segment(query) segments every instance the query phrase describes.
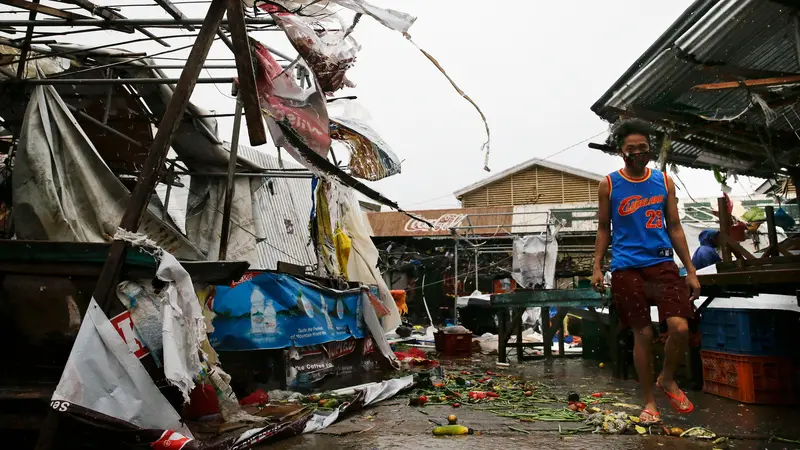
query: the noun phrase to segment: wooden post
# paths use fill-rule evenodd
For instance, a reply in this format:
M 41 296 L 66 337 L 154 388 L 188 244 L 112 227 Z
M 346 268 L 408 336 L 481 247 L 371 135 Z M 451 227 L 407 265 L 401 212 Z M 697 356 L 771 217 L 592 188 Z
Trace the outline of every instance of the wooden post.
M 791 180 L 793 185 L 795 189 L 795 193 L 796 197 L 795 202 L 800 210 L 800 170 L 793 170 L 791 173 Z
M 730 220 L 730 216 L 728 212 L 727 198 L 721 196 L 718 200 L 718 211 L 720 226 L 720 232 L 724 238 L 720 240 L 720 248 L 722 255 L 723 262 L 728 263 L 732 261 L 730 250 L 727 239 L 730 235 L 730 229 L 731 225 Z
M 497 311 L 498 319 L 498 361 L 501 363 L 507 363 L 507 344 L 509 332 L 509 324 L 508 319 L 509 317 L 508 308 L 502 307 Z
M 25 37 L 18 61 L 17 78 L 21 79 L 25 78 L 26 59 L 30 48 L 33 33 L 34 25 L 29 25 L 26 31 Z M 29 20 L 32 21 L 36 19 L 37 11 L 36 9 L 32 9 L 29 14 Z M 33 0 L 33 4 L 39 4 L 39 0 Z
M 777 233 L 775 225 L 774 216 L 774 207 L 770 205 L 765 207 L 766 222 L 767 224 L 767 230 L 769 245 L 765 253 L 764 257 L 768 257 L 776 253 L 777 253 Z
M 545 358 L 550 359 L 552 356 L 552 338 L 550 320 L 550 306 L 542 306 L 540 310 L 541 310 L 540 317 L 542 329 L 543 343 L 543 353 Z M 548 340 L 548 335 L 549 337 L 549 343 Z
M 252 58 L 251 56 L 249 39 L 247 35 L 243 9 L 241 0 L 228 0 L 227 10 L 228 22 L 237 69 L 242 102 L 244 106 L 250 144 L 254 146 L 262 145 L 267 142 L 266 133 L 259 100 Z
M 129 232 L 137 230 L 151 195 L 159 179 L 159 175 L 164 165 L 173 135 L 180 123 L 201 70 L 226 9 L 226 0 L 213 0 L 177 84 L 160 123 L 146 160 L 119 226 Z M 94 292 L 94 298 L 105 312 L 114 299 L 110 294 L 118 279 L 127 245 L 126 241 L 114 241 L 110 250 Z
M 241 91 L 238 91 L 236 98 L 236 106 L 232 137 L 230 146 L 228 171 L 226 191 L 224 202 L 222 224 L 218 259 L 223 262 L 227 256 L 227 251 L 230 229 L 230 222 L 233 198 L 235 191 L 235 172 L 237 164 L 238 148 L 242 112 Z

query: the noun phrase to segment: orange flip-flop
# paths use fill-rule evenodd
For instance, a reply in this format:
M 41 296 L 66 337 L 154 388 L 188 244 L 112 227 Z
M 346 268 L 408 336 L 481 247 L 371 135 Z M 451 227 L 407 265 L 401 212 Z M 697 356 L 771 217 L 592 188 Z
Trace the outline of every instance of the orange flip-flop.
M 653 425 L 657 424 L 662 423 L 659 412 L 653 412 L 647 409 L 643 409 L 640 414 L 639 418 L 642 425 Z M 654 419 L 650 420 L 646 420 L 641 416 L 645 414 L 649 415 Z
M 680 396 L 675 395 L 669 392 L 660 385 L 660 383 L 657 383 L 658 388 L 662 390 L 667 397 L 673 409 L 679 414 L 687 414 L 692 413 L 695 407 L 692 402 L 688 400 L 684 392 L 680 389 Z M 687 403 L 687 401 L 689 406 L 681 410 L 681 404 Z

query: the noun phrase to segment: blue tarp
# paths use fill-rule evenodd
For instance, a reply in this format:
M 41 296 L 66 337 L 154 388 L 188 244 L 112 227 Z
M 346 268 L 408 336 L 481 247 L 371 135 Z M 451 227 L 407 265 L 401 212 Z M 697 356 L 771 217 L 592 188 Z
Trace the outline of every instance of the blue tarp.
M 321 287 L 286 274 L 272 273 L 259 273 L 249 280 L 231 287 L 218 285 L 211 309 L 217 314 L 213 321 L 214 330 L 210 335 L 210 343 L 216 350 L 225 351 L 265 349 L 280 349 L 315 345 L 352 338 L 363 338 L 366 334 L 360 307 L 361 290 L 337 291 Z

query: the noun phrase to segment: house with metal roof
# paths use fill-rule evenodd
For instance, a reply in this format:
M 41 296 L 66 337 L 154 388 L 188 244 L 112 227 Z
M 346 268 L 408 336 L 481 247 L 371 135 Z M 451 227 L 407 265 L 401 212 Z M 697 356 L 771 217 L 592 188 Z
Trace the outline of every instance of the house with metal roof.
M 601 175 L 542 159 L 534 158 L 517 165 L 458 190 L 454 194 L 464 208 L 485 207 L 496 207 L 541 204 L 550 204 L 592 202 L 596 201 L 596 192 L 599 181 L 603 179 Z
M 667 163 L 772 179 L 777 175 L 800 177 L 800 108 L 800 67 L 798 52 L 800 37 L 796 2 L 755 0 L 696 0 L 590 108 L 605 121 L 613 122 L 620 118 L 633 117 L 649 121 L 660 130 L 660 139 L 672 145 L 664 145 L 660 156 L 665 167 Z M 612 153 L 613 147 L 603 143 L 591 143 L 590 147 Z

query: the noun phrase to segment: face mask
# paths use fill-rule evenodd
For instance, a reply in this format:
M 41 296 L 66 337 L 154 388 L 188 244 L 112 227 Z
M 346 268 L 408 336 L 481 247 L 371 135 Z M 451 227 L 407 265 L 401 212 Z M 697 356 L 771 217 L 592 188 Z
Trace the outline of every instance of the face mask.
M 624 154 L 623 158 L 627 166 L 637 169 L 644 169 L 650 161 L 650 156 L 648 152 L 643 152 L 639 153 L 629 154 Z

